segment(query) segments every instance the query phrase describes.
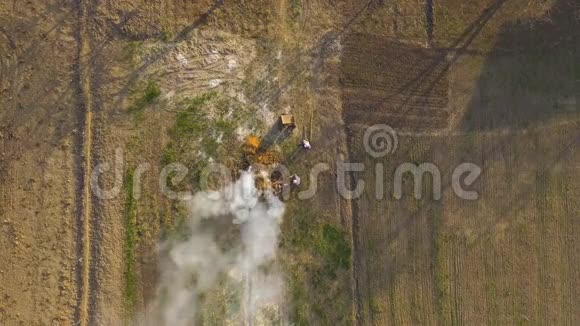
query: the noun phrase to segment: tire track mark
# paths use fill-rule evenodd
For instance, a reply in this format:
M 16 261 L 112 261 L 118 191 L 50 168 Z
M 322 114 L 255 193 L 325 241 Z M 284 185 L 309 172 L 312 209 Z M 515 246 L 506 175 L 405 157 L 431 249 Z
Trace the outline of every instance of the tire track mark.
M 75 63 L 78 95 L 78 123 L 80 131 L 77 135 L 76 144 L 79 151 L 77 155 L 77 179 L 79 183 L 77 187 L 77 243 L 78 261 L 77 276 L 78 284 L 76 320 L 76 325 L 89 325 L 91 310 L 91 265 L 91 196 L 89 183 L 91 171 L 92 121 L 89 69 L 90 48 L 88 38 L 88 5 L 87 0 L 80 0 L 75 4 L 78 17 L 78 22 L 76 39 L 78 48 L 77 58 Z
M 429 47 L 433 46 L 434 25 L 433 4 L 433 0 L 425 0 L 425 19 L 427 43 Z

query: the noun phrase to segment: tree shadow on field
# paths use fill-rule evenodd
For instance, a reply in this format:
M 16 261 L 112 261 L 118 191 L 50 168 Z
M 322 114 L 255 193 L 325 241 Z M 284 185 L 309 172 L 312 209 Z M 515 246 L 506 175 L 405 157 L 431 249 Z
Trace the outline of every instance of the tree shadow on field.
M 201 14 L 197 19 L 177 33 L 174 38 L 167 42 L 169 44 L 157 52 L 150 58 L 144 62 L 130 73 L 128 80 L 123 87 L 118 93 L 113 107 L 120 107 L 120 104 L 125 100 L 129 93 L 129 89 L 135 84 L 146 70 L 149 67 L 163 58 L 166 54 L 175 49 L 176 44 L 186 40 L 193 31 L 206 24 L 210 16 L 214 14 L 214 12 L 224 5 L 224 0 L 215 0 L 211 7 L 207 9 L 207 11 Z M 115 28 L 118 32 L 119 27 Z
M 67 74 L 67 56 L 75 52 L 67 49 L 55 56 L 57 39 L 67 34 L 62 30 L 75 21 L 74 11 L 71 7 L 50 3 L 35 6 L 36 10 L 23 16 L 9 15 L 0 19 L 0 42 L 7 42 L 5 47 L 0 46 L 0 52 L 5 51 L 5 61 L 0 63 L 0 81 L 7 81 L 8 86 L 0 91 L 0 133 L 7 137 L 0 137 L 0 145 L 3 149 L 4 156 L 10 159 L 0 161 L 0 167 L 10 160 L 18 160 L 23 154 L 24 149 L 34 149 L 40 152 L 61 144 L 63 138 L 71 132 L 75 125 L 75 121 L 69 117 L 74 116 L 74 109 L 66 104 L 74 102 L 74 82 L 66 80 L 73 75 Z M 46 58 L 50 58 L 51 64 L 45 65 Z M 74 42 L 62 42 L 71 46 Z
M 503 27 L 495 46 L 483 65 L 482 72 L 461 127 L 468 131 L 489 130 L 499 128 L 525 128 L 531 124 L 571 114 L 577 113 L 575 77 L 575 45 L 574 34 L 578 24 L 574 6 L 574 0 L 558 0 L 554 5 L 543 17 L 509 23 Z
M 427 48 L 406 44 L 380 37 L 353 33 L 346 39 L 341 64 L 343 85 L 369 83 L 388 93 L 374 98 L 356 98 L 353 102 L 361 101 L 371 103 L 369 108 L 345 110 L 344 121 L 360 120 L 364 123 L 379 120 L 397 128 L 428 129 L 444 129 L 448 125 L 450 112 L 447 108 L 448 104 L 448 73 L 461 56 L 470 52 L 469 47 L 508 0 L 494 0 L 483 10 L 463 30 L 446 48 Z M 389 73 L 368 73 L 351 67 L 356 66 L 362 58 L 358 57 L 366 52 L 372 53 L 379 50 L 386 41 L 391 43 L 382 53 L 383 57 L 375 61 L 375 71 L 389 71 Z M 350 98 L 345 95 L 343 102 L 349 104 Z
M 274 145 L 282 143 L 292 134 L 292 130 L 283 126 L 279 120 L 277 120 L 262 139 L 260 143 L 259 151 L 265 151 Z

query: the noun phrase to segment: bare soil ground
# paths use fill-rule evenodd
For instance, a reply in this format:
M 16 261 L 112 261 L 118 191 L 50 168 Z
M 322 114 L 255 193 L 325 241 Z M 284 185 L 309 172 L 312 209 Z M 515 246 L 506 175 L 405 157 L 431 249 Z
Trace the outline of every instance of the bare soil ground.
M 351 34 L 342 39 L 343 53 L 341 65 L 343 92 L 343 106 L 345 110 L 345 119 L 350 123 L 358 123 L 367 124 L 375 122 L 381 122 L 396 126 L 403 131 L 437 130 L 447 128 L 452 114 L 448 108 L 449 84 L 445 69 L 446 61 L 446 54 L 421 47 L 394 42 L 387 38 L 361 34 Z
M 61 325 L 73 323 L 76 303 L 78 274 L 77 252 L 78 200 L 80 151 L 78 149 L 80 116 L 76 113 L 78 108 L 75 62 L 77 45 L 75 35 L 77 21 L 74 8 L 59 1 L 47 1 L 42 4 L 4 1 L 0 5 L 0 18 L 2 29 L 0 37 L 0 108 L 0 217 L 2 228 L 0 258 L 2 262 L 0 277 L 0 323 L 7 325 Z
M 400 151 L 382 162 L 386 169 L 386 200 L 376 200 L 375 174 L 373 170 L 360 174 L 356 179 L 364 179 L 370 192 L 354 203 L 354 217 L 359 219 L 359 279 L 364 307 L 361 313 L 363 324 L 408 323 L 516 323 L 520 322 L 575 323 L 577 316 L 575 294 L 578 290 L 578 275 L 573 269 L 578 243 L 572 236 L 577 230 L 578 205 L 573 204 L 573 194 L 578 188 L 577 178 L 569 178 L 577 173 L 578 122 L 570 124 L 498 134 L 400 137 Z M 399 164 L 407 161 L 435 163 L 442 172 L 443 199 L 435 202 L 431 195 L 432 182 L 428 176 L 422 189 L 427 199 L 417 200 L 413 197 L 413 178 L 404 179 L 404 197 L 399 201 L 392 196 L 394 171 Z M 484 170 L 480 180 L 473 188 L 481 194 L 477 201 L 469 202 L 456 197 L 451 187 L 451 174 L 454 167 L 466 160 L 478 164 Z M 351 139 L 354 145 L 361 144 L 363 129 L 355 128 Z M 369 157 L 360 147 L 354 147 L 355 157 Z M 377 161 L 367 158 L 364 163 L 372 167 Z
M 2 61 L 0 66 L 1 100 L 2 105 L 0 126 L 1 158 L 0 164 L 2 194 L 1 217 L 3 234 L 2 267 L 0 323 L 10 325 L 121 324 L 128 316 L 124 293 L 125 262 L 123 254 L 125 197 L 121 195 L 111 200 L 104 200 L 91 193 L 89 179 L 91 172 L 106 161 L 115 170 L 114 150 L 132 141 L 135 133 L 125 129 L 116 130 L 132 117 L 121 114 L 134 100 L 130 93 L 143 82 L 139 74 L 161 59 L 170 65 L 180 50 L 176 44 L 189 37 L 189 33 L 199 26 L 217 6 L 209 2 L 194 4 L 163 2 L 141 6 L 133 2 L 102 3 L 82 2 L 74 5 L 60 1 L 33 3 L 7 1 L 0 4 Z M 155 260 L 146 257 L 156 254 L 153 246 L 159 239 L 160 222 L 145 218 L 152 228 L 141 246 L 134 249 L 144 253 L 144 292 L 151 299 L 155 272 Z M 154 38 L 164 38 L 171 42 L 146 62 L 128 63 L 137 52 L 131 42 Z M 215 74 L 199 68 L 195 80 L 203 83 L 202 90 L 210 88 L 208 76 L 230 82 L 226 76 L 229 60 L 220 57 L 210 68 L 203 63 L 193 63 L 201 68 L 214 69 Z M 146 159 L 158 164 L 162 147 L 151 141 L 163 141 L 165 128 L 152 128 L 141 148 L 155 149 Z M 173 114 L 156 112 L 157 119 L 147 121 L 167 127 Z M 105 189 L 113 189 L 116 176 L 105 174 L 99 181 Z M 185 49 L 185 61 L 200 53 Z M 194 85 L 172 85 L 184 96 L 183 88 Z M 212 49 L 196 46 L 207 57 Z M 162 84 L 164 96 L 171 92 Z M 152 205 L 156 211 L 165 204 Z M 156 73 L 147 71 L 153 80 Z M 126 151 L 125 156 L 131 158 L 131 151 Z M 252 57 L 250 49 L 243 54 Z M 189 78 L 184 75 L 173 81 Z M 121 177 L 126 173 L 121 166 Z
M 458 16 L 446 16 L 456 10 L 450 3 L 435 4 L 434 45 L 453 45 L 452 49 L 439 48 L 408 50 L 418 40 L 382 32 L 385 38 L 355 34 L 345 46 L 342 62 L 343 105 L 351 160 L 365 162 L 366 172 L 355 174 L 355 180 L 364 180 L 369 192 L 353 202 L 354 267 L 359 303 L 358 324 L 489 324 L 544 323 L 569 324 L 578 323 L 577 299 L 579 280 L 574 268 L 578 243 L 572 236 L 577 230 L 576 217 L 580 208 L 572 200 L 578 188 L 578 118 L 574 76 L 570 73 L 573 49 L 568 30 L 574 24 L 569 1 L 554 2 L 551 9 L 518 7 L 518 3 L 507 1 L 468 6 L 473 24 L 457 22 Z M 413 178 L 403 179 L 406 193 L 400 201 L 392 196 L 395 167 L 404 162 L 433 162 L 441 170 L 444 193 L 441 202 L 431 197 L 418 200 L 413 197 Z M 377 162 L 364 151 L 363 136 L 366 127 L 380 123 L 388 124 L 400 132 L 398 153 L 383 160 L 386 197 L 375 198 L 377 175 L 373 168 Z M 450 184 L 452 170 L 462 162 L 473 162 L 483 168 L 483 174 L 474 187 L 481 195 L 476 202 L 463 201 L 455 196 Z M 418 73 L 429 58 L 421 60 L 420 52 L 444 59 L 430 65 L 436 78 Z M 427 178 L 422 187 L 424 194 L 429 194 L 434 180 Z M 410 105 L 401 119 L 396 114 L 401 102 Z M 413 85 L 418 93 L 405 93 L 406 85 Z M 465 33 L 450 32 L 460 26 L 465 27 Z M 435 99 L 430 92 L 437 89 L 441 95 Z M 392 44 L 391 38 L 408 45 Z M 526 23 L 513 24 L 518 18 Z M 399 51 L 407 55 L 393 55 Z

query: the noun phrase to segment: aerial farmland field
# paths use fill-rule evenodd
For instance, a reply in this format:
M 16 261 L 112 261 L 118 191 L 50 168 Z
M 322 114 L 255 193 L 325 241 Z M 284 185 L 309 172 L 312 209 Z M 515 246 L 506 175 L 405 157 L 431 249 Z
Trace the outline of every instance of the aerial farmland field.
M 580 136 L 578 38 L 579 7 L 572 0 L 366 0 L 130 1 L 0 0 L 0 297 L 0 325 L 580 325 Z

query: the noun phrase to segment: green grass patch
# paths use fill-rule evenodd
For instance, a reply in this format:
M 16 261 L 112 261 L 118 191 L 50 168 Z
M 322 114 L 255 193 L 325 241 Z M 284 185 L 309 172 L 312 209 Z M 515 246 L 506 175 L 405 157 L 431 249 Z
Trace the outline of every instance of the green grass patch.
M 169 42 L 174 38 L 174 34 L 175 34 L 171 29 L 167 28 L 163 28 L 163 29 L 160 34 L 160 37 L 163 42 Z
M 163 151 L 161 161 L 163 165 L 174 163 L 179 163 L 184 165 L 189 169 L 188 178 L 183 184 L 193 185 L 195 191 L 201 173 L 210 162 L 219 162 L 235 171 L 239 166 L 241 155 L 241 143 L 238 137 L 237 128 L 242 127 L 258 134 L 257 130 L 263 130 L 263 126 L 254 117 L 255 108 L 244 105 L 228 97 L 213 92 L 201 95 L 194 98 L 185 100 L 177 105 L 182 107 L 176 115 L 174 124 L 168 131 L 170 140 Z
M 185 165 L 189 170 L 188 177 L 177 186 L 171 188 L 175 191 L 182 191 L 191 184 L 195 184 L 201 172 L 207 164 L 206 157 L 213 157 L 217 154 L 218 146 L 215 135 L 216 124 L 209 116 L 208 112 L 211 108 L 209 106 L 210 102 L 216 97 L 216 93 L 208 93 L 192 99 L 185 100 L 181 105 L 185 106 L 185 109 L 176 114 L 174 125 L 168 131 L 170 140 L 164 149 L 162 153 L 161 161 L 162 165 L 177 163 Z
M 348 273 L 351 263 L 351 249 L 347 234 L 337 225 L 326 222 L 323 216 L 303 205 L 290 205 L 283 227 L 281 243 L 281 250 L 284 254 L 286 260 L 293 263 L 285 267 L 292 308 L 290 312 L 292 322 L 297 325 L 349 323 L 351 319 L 350 299 L 344 293 L 349 293 Z
M 143 94 L 137 98 L 134 102 L 127 110 L 131 113 L 137 113 L 141 111 L 146 107 L 151 104 L 160 96 L 161 92 L 159 87 L 157 83 L 153 81 L 149 80 L 146 85 Z
M 299 211 L 292 214 L 294 221 L 293 229 L 284 234 L 283 244 L 304 250 L 308 250 L 310 254 L 315 255 L 323 268 L 323 270 L 327 276 L 335 277 L 338 270 L 349 268 L 351 263 L 351 249 L 346 233 L 337 226 L 333 224 L 320 222 L 318 217 L 309 212 L 304 209 L 299 209 Z
M 336 276 L 336 271 L 340 269 L 347 269 L 350 267 L 351 259 L 351 250 L 350 245 L 347 241 L 345 232 L 341 230 L 336 226 L 331 224 L 323 224 L 320 228 L 318 238 L 316 242 L 316 250 L 326 263 L 326 271 L 331 276 Z
M 384 314 L 386 309 L 385 310 L 384 304 L 379 300 L 381 300 L 380 297 L 376 296 L 372 296 L 369 303 L 370 309 L 373 314 L 373 315 L 377 315 Z
M 130 170 L 127 174 L 125 179 L 125 190 L 127 197 L 127 201 L 125 207 L 125 226 L 123 252 L 124 256 L 124 279 L 125 285 L 123 291 L 125 306 L 128 316 L 132 316 L 137 302 L 138 290 L 138 280 L 136 268 L 136 254 L 135 252 L 138 240 L 137 232 L 136 211 L 137 203 L 133 195 L 133 181 L 134 171 Z
M 450 289 L 451 287 L 451 277 L 449 269 L 447 265 L 447 261 L 450 255 L 450 248 L 454 243 L 453 235 L 445 231 L 445 225 L 443 219 L 442 210 L 440 206 L 432 208 L 430 214 L 433 221 L 432 227 L 433 237 L 433 243 L 435 251 L 434 264 L 434 280 L 437 293 L 437 304 L 439 321 L 443 324 L 452 324 L 458 321 L 454 317 L 455 312 L 452 308 Z
M 290 296 L 292 304 L 292 322 L 296 325 L 309 325 L 308 321 L 309 307 L 309 295 L 305 283 L 303 272 L 295 271 L 289 278 L 288 286 L 290 290 Z
M 162 156 L 162 165 L 179 162 L 184 164 L 192 161 L 191 153 L 195 150 L 192 146 L 192 142 L 195 142 L 195 147 L 200 147 L 196 145 L 209 149 L 212 154 L 215 150 L 215 141 L 207 137 L 212 127 L 212 121 L 208 118 L 207 113 L 204 109 L 207 103 L 215 97 L 216 93 L 208 93 L 186 101 L 185 102 L 186 109 L 180 112 L 176 116 L 174 126 L 169 130 L 170 141 L 164 150 Z
M 292 19 L 296 20 L 297 19 L 301 16 L 302 12 L 302 2 L 299 0 L 290 0 L 290 7 L 291 15 Z
M 162 229 L 162 233 L 161 238 L 165 241 L 174 241 L 181 242 L 185 241 L 189 238 L 190 234 L 190 230 L 187 226 L 187 218 L 188 216 L 186 208 L 178 203 L 171 203 L 169 208 L 171 213 L 164 223 Z
M 139 56 L 143 49 L 143 42 L 137 41 L 132 41 L 127 43 L 123 50 L 123 59 L 128 62 L 132 65 L 134 65 L 137 57 Z
M 217 95 L 214 93 L 208 93 L 190 100 L 186 102 L 187 108 L 183 111 L 177 114 L 174 126 L 169 130 L 171 138 L 178 140 L 198 135 L 210 127 L 210 122 L 207 118 L 206 113 L 203 109 L 205 104 L 214 97 Z

